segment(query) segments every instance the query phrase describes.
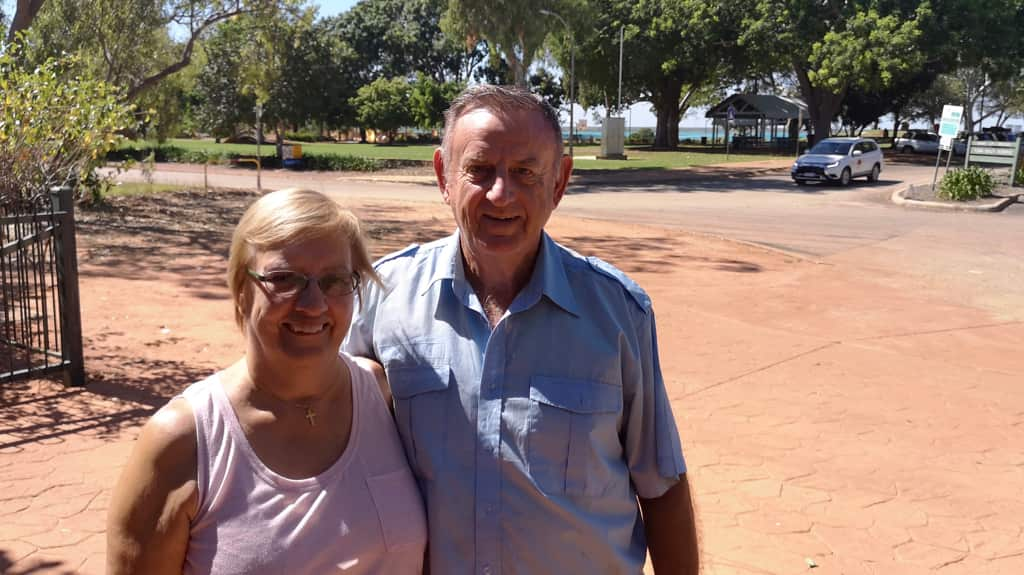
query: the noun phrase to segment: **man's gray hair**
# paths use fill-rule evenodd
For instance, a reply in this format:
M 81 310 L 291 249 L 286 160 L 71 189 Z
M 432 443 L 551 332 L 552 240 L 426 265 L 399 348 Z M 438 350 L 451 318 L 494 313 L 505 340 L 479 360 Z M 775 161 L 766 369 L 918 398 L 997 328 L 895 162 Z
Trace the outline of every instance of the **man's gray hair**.
M 445 122 L 441 148 L 446 169 L 451 167 L 450 159 L 452 134 L 457 121 L 463 116 L 474 110 L 485 109 L 499 115 L 515 111 L 536 111 L 542 114 L 550 127 L 557 146 L 556 158 L 561 158 L 563 151 L 562 131 L 557 111 L 541 97 L 525 89 L 513 86 L 487 85 L 476 85 L 467 88 L 451 102 L 450 106 L 444 113 Z

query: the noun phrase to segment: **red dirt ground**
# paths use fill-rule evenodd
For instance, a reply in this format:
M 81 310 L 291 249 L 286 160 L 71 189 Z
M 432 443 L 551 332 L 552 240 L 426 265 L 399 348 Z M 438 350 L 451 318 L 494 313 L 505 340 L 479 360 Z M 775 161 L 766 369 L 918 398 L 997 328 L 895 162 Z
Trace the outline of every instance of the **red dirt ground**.
M 657 310 L 663 368 L 684 443 L 699 514 L 706 573 L 804 573 L 814 564 L 814 573 L 1024 573 L 1024 454 L 1024 405 L 1017 390 L 1024 377 L 1024 357 L 1013 351 L 1024 333 L 1019 322 L 999 323 L 980 311 L 951 302 L 909 293 L 893 281 L 726 241 L 647 227 L 566 218 L 555 215 L 548 231 L 579 252 L 598 255 L 624 269 L 650 292 Z M 230 232 L 253 193 L 218 191 L 115 199 L 108 208 L 80 212 L 80 267 L 88 388 L 76 391 L 44 379 L 0 387 L 0 573 L 101 573 L 104 555 L 104 517 L 110 491 L 142 422 L 183 387 L 234 360 L 242 351 L 223 277 Z M 366 223 L 375 255 L 447 234 L 454 227 L 445 206 L 368 201 L 350 206 Z

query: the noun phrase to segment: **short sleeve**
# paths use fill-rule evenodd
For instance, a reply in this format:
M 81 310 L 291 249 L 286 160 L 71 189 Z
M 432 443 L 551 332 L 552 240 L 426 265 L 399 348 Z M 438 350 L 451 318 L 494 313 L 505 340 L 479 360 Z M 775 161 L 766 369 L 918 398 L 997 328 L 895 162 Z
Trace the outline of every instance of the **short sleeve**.
M 660 368 L 654 315 L 652 311 L 636 317 L 636 344 L 633 357 L 624 368 L 626 378 L 622 384 L 627 387 L 624 394 L 629 402 L 624 408 L 624 437 L 625 455 L 631 478 L 639 496 L 646 499 L 659 497 L 677 482 L 680 475 L 687 472 L 677 429 Z
M 341 350 L 353 356 L 361 356 L 379 361 L 375 351 L 373 333 L 378 304 L 382 294 L 382 287 L 369 281 L 366 286 L 361 290 L 348 332 L 341 345 Z

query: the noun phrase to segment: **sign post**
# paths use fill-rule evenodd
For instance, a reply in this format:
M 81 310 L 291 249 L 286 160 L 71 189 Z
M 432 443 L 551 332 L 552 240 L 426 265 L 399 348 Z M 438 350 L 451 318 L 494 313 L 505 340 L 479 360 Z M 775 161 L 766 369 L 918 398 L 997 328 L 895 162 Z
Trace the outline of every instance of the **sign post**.
M 942 152 L 944 150 L 948 150 L 947 169 L 953 153 L 954 144 L 954 140 L 959 130 L 963 112 L 963 106 L 944 105 L 939 129 L 940 143 L 936 161 L 935 171 L 931 188 L 934 190 Z

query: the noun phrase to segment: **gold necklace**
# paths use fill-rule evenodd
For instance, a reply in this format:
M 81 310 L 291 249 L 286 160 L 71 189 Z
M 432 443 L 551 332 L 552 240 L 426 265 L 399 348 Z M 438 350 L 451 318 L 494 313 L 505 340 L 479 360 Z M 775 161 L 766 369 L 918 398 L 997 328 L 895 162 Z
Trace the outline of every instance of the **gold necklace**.
M 269 391 L 264 390 L 253 382 L 253 388 L 268 396 L 280 403 L 289 404 L 297 408 L 304 410 L 304 416 L 311 427 L 315 426 L 317 414 L 316 411 L 316 405 L 324 399 L 334 390 L 335 386 L 331 386 L 317 397 L 308 402 L 293 402 L 279 398 L 277 395 Z

